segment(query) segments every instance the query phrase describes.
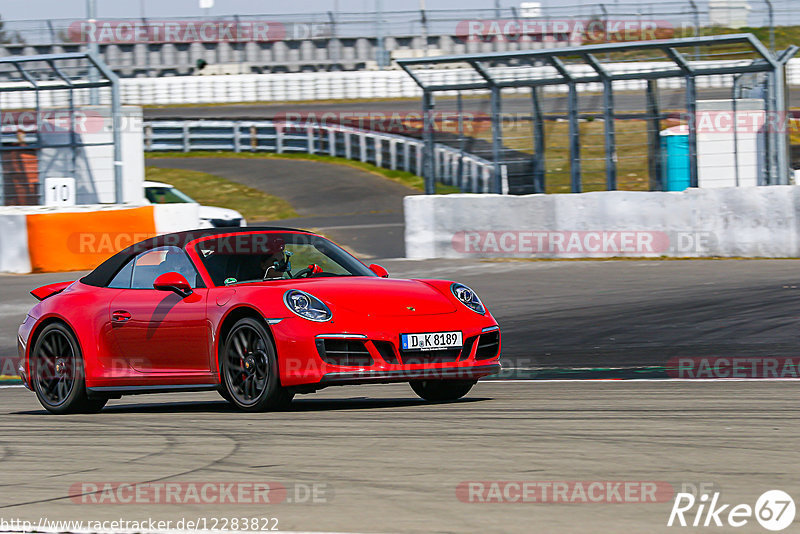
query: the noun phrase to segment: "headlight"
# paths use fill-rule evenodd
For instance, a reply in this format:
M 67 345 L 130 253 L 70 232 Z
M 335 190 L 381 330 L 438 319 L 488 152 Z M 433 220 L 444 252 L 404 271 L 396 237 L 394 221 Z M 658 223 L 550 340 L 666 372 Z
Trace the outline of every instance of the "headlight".
M 332 317 L 332 312 L 322 301 L 310 294 L 297 290 L 289 290 L 284 295 L 284 301 L 288 309 L 299 316 L 312 321 L 320 322 L 329 321 Z
M 466 306 L 479 314 L 484 315 L 486 312 L 485 308 L 475 292 L 465 285 L 458 283 L 454 283 L 451 287 L 451 291 L 456 298 Z

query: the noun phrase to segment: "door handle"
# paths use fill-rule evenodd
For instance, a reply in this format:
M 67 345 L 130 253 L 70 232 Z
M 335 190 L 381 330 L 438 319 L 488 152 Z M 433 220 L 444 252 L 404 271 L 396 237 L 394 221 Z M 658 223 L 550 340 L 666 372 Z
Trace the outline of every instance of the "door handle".
M 126 322 L 131 319 L 131 315 L 129 312 L 122 310 L 118 310 L 111 313 L 113 323 L 122 323 Z

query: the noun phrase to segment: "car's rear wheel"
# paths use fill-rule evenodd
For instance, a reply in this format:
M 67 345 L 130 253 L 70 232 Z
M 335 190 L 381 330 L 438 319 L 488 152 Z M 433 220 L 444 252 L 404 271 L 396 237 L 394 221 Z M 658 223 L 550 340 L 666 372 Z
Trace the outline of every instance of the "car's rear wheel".
M 234 325 L 227 337 L 220 358 L 220 371 L 225 393 L 223 397 L 240 409 L 253 412 L 286 407 L 291 402 L 292 394 L 280 386 L 276 352 L 270 336 L 265 327 L 257 320 L 250 318 L 243 318 Z
M 44 408 L 55 414 L 80 413 L 96 413 L 105 406 L 107 399 L 90 399 L 86 393 L 82 353 L 76 338 L 67 326 L 61 323 L 53 323 L 46 326 L 39 335 L 31 353 L 33 387 L 38 399 Z
M 458 381 L 436 380 L 419 380 L 410 382 L 411 389 L 420 397 L 425 400 L 435 402 L 449 401 L 456 400 L 466 395 L 474 385 L 476 381 Z

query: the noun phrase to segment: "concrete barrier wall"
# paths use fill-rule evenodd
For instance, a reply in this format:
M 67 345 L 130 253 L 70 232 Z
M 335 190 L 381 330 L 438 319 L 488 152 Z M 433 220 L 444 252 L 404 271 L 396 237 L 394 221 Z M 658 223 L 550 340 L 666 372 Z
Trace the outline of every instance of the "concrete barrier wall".
M 169 233 L 197 228 L 199 220 L 199 206 L 195 204 L 170 204 L 139 206 L 99 205 L 77 206 L 67 208 L 37 207 L 1 208 L 0 213 L 0 272 L 18 273 L 90 270 L 118 251 L 130 245 L 158 234 Z
M 31 264 L 28 252 L 28 239 L 26 217 L 23 213 L 0 213 L 0 272 L 15 273 L 31 273 Z
M 658 257 L 800 257 L 800 186 L 770 186 L 688 190 L 684 192 L 597 192 L 577 194 L 513 196 L 489 195 L 465 195 L 410 196 L 405 198 L 406 248 L 408 258 L 487 258 L 500 257 L 523 258 Z

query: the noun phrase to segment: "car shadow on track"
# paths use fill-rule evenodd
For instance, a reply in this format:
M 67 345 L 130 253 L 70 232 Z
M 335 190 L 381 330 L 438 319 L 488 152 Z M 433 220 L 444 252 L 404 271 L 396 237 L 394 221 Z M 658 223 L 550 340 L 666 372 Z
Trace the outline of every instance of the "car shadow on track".
M 377 398 L 356 397 L 344 399 L 322 399 L 302 398 L 294 400 L 289 407 L 272 413 L 295 412 L 318 412 L 344 410 L 358 410 L 381 409 L 424 406 L 452 405 L 487 401 L 493 399 L 486 397 L 461 399 L 447 402 L 428 402 L 420 399 L 404 398 Z M 109 414 L 138 413 L 246 413 L 239 410 L 224 400 L 218 401 L 139 403 L 106 406 L 99 415 Z M 50 415 L 46 410 L 27 410 L 12 413 L 16 415 Z

